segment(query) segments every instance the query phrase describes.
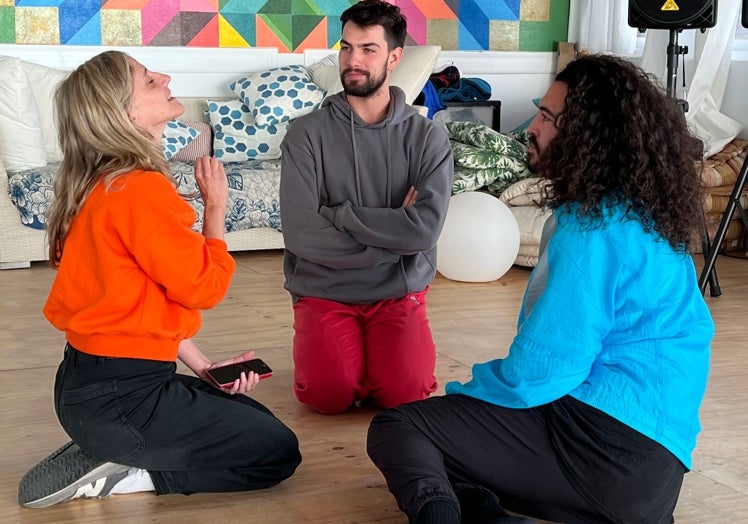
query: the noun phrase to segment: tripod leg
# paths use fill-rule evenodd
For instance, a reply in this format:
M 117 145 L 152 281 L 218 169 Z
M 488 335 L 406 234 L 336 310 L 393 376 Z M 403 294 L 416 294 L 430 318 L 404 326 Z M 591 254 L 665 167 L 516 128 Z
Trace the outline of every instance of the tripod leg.
M 716 254 L 710 254 L 711 248 L 709 241 L 708 227 L 704 213 L 702 213 L 703 219 L 702 251 L 705 259 L 705 268 L 708 266 L 712 268 L 708 271 L 708 281 L 710 288 L 710 295 L 715 297 L 721 295 L 716 269 L 714 267 L 714 259 L 716 258 Z M 706 283 L 703 279 L 704 272 L 703 271 L 699 281 L 699 287 L 703 295 L 705 291 Z
M 707 279 L 711 277 L 714 272 L 714 267 L 719 250 L 725 238 L 730 221 L 737 207 L 748 176 L 748 159 L 747 157 L 742 166 L 725 210 L 723 214 L 717 231 L 706 256 L 706 261 L 698 282 L 699 287 L 702 293 L 705 291 Z M 714 289 L 711 296 L 719 296 L 721 291 L 714 295 Z

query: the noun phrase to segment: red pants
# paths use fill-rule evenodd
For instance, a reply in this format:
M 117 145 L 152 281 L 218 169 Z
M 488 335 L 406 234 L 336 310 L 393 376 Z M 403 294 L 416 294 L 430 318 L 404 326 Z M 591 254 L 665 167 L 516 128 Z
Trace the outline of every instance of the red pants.
M 427 319 L 425 305 L 427 289 L 417 293 L 411 293 L 400 299 L 386 300 L 370 305 L 350 305 L 318 298 L 304 297 L 294 305 L 294 337 L 293 341 L 294 375 L 294 388 L 298 400 L 322 413 L 333 414 L 344 412 L 356 402 L 368 398 L 381 407 L 393 407 L 403 403 L 426 398 L 438 387 L 435 377 L 435 347 Z

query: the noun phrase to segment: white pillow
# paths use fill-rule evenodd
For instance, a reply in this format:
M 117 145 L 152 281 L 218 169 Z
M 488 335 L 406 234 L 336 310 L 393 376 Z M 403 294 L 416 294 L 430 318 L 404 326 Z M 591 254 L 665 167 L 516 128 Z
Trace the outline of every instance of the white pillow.
M 239 98 L 251 111 L 257 126 L 264 126 L 282 123 L 309 113 L 318 107 L 325 95 L 323 91 L 312 80 L 309 76 L 306 68 L 300 65 L 290 65 L 253 73 L 234 82 L 229 86 Z
M 208 114 L 213 130 L 213 144 L 214 156 L 223 161 L 245 161 L 251 159 L 267 160 L 280 158 L 281 154 L 280 146 L 290 124 L 287 122 L 264 126 L 257 126 L 251 112 L 241 100 L 223 101 L 217 101 L 207 100 Z
M 313 82 L 318 86 L 325 90 L 327 97 L 344 90 L 340 78 L 339 63 L 337 54 L 330 54 L 306 67 L 309 73 Z
M 0 121 L 0 160 L 8 171 L 18 171 L 47 165 L 44 139 L 41 127 L 39 111 L 26 74 L 23 70 L 20 59 L 12 57 L 0 56 Z
M 433 71 L 438 58 L 441 47 L 436 45 L 425 45 L 421 46 L 404 46 L 401 61 L 390 74 L 390 84 L 399 87 L 404 91 L 406 103 L 411 104 L 423 89 Z M 331 54 L 307 67 L 314 83 L 323 88 L 329 95 L 343 90 L 340 80 L 338 54 Z
M 431 45 L 424 45 L 422 46 L 405 46 L 403 49 L 403 55 L 400 62 L 391 73 L 390 84 L 400 87 L 405 93 L 406 103 L 412 104 L 416 97 L 420 94 L 433 71 L 441 49 L 441 46 Z
M 54 94 L 59 82 L 65 78 L 69 73 L 65 71 L 54 69 L 38 64 L 22 61 L 21 64 L 26 74 L 39 111 L 41 128 L 45 146 L 47 162 L 58 162 L 62 160 L 62 154 L 59 144 L 56 125 L 54 119 Z
M 501 193 L 500 200 L 509 206 L 536 206 L 541 199 L 541 192 L 544 185 L 549 182 L 539 177 L 530 177 L 518 181 L 512 184 Z
M 164 129 L 161 143 L 166 159 L 170 160 L 181 150 L 196 138 L 201 133 L 192 127 L 178 120 L 174 119 L 167 123 Z
M 552 215 L 552 211 L 546 208 L 539 208 L 535 206 L 510 206 L 509 209 L 517 221 L 520 233 L 520 246 L 539 246 L 544 225 L 547 219 Z

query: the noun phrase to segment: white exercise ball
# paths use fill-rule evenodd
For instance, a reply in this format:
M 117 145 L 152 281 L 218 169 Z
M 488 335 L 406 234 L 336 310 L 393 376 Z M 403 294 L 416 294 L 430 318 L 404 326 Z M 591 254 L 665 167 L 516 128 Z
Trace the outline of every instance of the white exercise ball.
M 519 251 L 520 239 L 519 226 L 514 216 L 507 206 L 496 197 L 484 192 L 463 192 L 451 197 L 443 229 L 437 243 L 437 269 L 443 276 L 452 280 L 468 282 L 487 282 L 495 280 L 504 275 L 513 264 Z

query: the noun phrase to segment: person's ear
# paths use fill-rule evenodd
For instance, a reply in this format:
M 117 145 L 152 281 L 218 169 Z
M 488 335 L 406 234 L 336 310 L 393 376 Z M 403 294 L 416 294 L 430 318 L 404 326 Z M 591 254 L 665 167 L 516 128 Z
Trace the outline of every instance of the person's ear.
M 389 56 L 388 68 L 388 72 L 392 72 L 392 71 L 397 65 L 400 61 L 402 57 L 403 51 L 403 47 L 397 47 L 390 51 Z

